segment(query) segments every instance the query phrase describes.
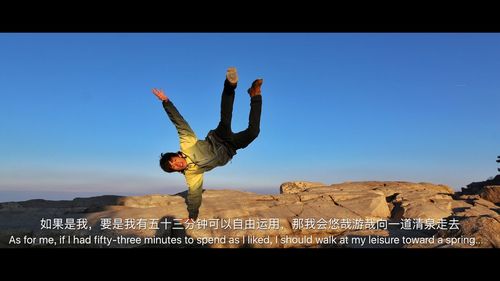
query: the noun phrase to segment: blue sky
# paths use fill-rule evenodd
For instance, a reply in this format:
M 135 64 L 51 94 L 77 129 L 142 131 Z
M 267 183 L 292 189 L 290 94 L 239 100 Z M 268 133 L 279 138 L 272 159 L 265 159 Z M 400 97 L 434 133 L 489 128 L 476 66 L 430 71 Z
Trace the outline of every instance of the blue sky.
M 278 192 L 281 182 L 297 180 L 320 181 L 328 184 L 346 181 L 371 180 L 400 180 L 446 184 L 457 189 L 473 181 L 483 180 L 496 174 L 495 158 L 500 154 L 500 138 L 498 106 L 500 102 L 500 34 L 422 33 L 284 33 L 222 33 L 146 33 L 16 34 L 2 33 L 0 37 L 0 192 L 25 192 L 25 198 L 45 193 L 90 194 L 122 194 L 175 193 L 185 190 L 184 178 L 179 174 L 166 174 L 157 166 L 160 152 L 179 150 L 177 136 L 160 103 L 149 90 L 154 87 L 162 87 L 201 139 L 218 124 L 220 96 L 227 67 L 237 66 L 240 78 L 234 108 L 233 131 L 245 129 L 248 121 L 249 98 L 245 91 L 255 78 L 264 77 L 261 134 L 248 148 L 239 151 L 230 164 L 205 174 L 205 188 L 228 188 L 264 192 Z

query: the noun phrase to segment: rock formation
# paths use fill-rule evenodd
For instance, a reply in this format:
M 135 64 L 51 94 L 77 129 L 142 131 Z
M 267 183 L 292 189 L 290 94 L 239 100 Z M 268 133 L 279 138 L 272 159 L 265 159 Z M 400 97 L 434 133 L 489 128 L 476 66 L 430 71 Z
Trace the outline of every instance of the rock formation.
M 491 179 L 485 181 L 477 182 L 470 183 L 466 188 L 462 188 L 461 194 L 468 195 L 478 195 L 484 199 L 492 202 L 498 204 L 500 203 L 500 174 Z
M 231 190 L 204 190 L 199 220 L 193 223 L 183 221 L 187 216 L 184 193 L 174 195 L 116 196 L 103 196 L 62 201 L 35 200 L 0 203 L 0 247 L 197 247 L 230 248 L 253 247 L 257 248 L 360 247 L 403 247 L 407 248 L 436 247 L 500 247 L 500 209 L 497 195 L 498 185 L 492 189 L 490 183 L 479 188 L 479 194 L 463 192 L 454 193 L 448 186 L 428 183 L 390 182 L 369 181 L 365 182 L 349 182 L 329 185 L 307 182 L 289 182 L 281 185 L 279 194 L 267 195 Z

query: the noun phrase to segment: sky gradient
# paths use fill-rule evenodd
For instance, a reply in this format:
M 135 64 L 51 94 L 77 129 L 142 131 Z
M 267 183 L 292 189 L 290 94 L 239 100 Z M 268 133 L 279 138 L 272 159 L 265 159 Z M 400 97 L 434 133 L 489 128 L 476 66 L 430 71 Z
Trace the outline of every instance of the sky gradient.
M 179 150 L 177 132 L 150 88 L 162 88 L 201 139 L 218 124 L 220 97 L 227 67 L 237 66 L 240 79 L 237 90 L 233 116 L 233 131 L 243 130 L 248 124 L 249 100 L 246 90 L 255 78 L 264 77 L 261 134 L 251 145 L 237 154 L 230 163 L 205 174 L 205 188 L 231 188 L 250 191 L 278 193 L 281 182 L 297 180 L 318 181 L 328 184 L 346 181 L 377 180 L 397 180 L 446 184 L 457 190 L 473 181 L 484 180 L 496 174 L 495 156 L 500 155 L 500 34 L 438 33 L 373 33 L 269 33 L 265 34 L 247 33 L 185 33 L 81 33 L 3 34 L 0 39 L 0 202 L 33 198 L 70 199 L 77 195 L 175 193 L 186 190 L 183 175 L 163 173 L 158 164 L 160 152 Z

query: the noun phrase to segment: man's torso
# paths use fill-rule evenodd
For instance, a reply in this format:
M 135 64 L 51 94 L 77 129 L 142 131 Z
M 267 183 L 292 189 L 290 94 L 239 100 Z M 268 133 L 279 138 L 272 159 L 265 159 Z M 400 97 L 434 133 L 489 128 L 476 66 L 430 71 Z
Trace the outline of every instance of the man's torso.
M 214 135 L 215 134 L 211 131 L 207 136 L 205 140 L 197 140 L 195 144 L 182 150 L 181 151 L 188 157 L 190 161 L 188 161 L 195 165 L 188 165 L 188 171 L 195 171 L 204 172 L 209 171 L 219 166 L 223 166 L 229 162 L 236 153 L 235 151 L 230 148 Z

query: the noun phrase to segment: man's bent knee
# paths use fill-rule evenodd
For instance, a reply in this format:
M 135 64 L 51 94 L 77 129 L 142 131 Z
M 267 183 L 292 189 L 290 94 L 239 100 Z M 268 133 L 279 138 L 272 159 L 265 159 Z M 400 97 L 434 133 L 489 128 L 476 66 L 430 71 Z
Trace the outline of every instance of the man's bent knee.
M 260 132 L 260 129 L 256 128 L 253 128 L 249 130 L 249 137 L 252 141 L 257 138 Z

